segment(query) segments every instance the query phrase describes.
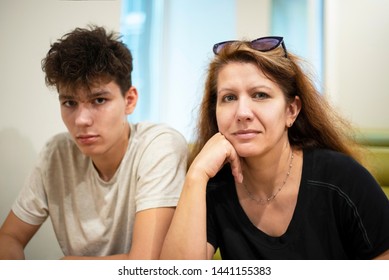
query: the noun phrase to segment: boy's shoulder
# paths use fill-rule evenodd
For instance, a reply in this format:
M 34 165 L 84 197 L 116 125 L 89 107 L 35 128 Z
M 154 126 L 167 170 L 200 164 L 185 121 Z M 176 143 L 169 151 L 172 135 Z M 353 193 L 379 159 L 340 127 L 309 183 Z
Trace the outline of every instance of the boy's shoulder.
M 46 143 L 40 153 L 40 160 L 44 162 L 49 163 L 53 161 L 62 160 L 70 161 L 71 160 L 84 160 L 85 157 L 78 148 L 71 136 L 68 132 L 61 132 L 51 137 Z
M 51 150 L 60 148 L 63 149 L 67 149 L 76 147 L 76 145 L 70 134 L 67 132 L 62 132 L 57 134 L 56 134 L 50 138 L 49 139 L 46 143 L 44 149 L 45 150 Z
M 169 125 L 162 123 L 144 122 L 140 122 L 135 124 L 130 124 L 131 128 L 131 133 L 134 137 L 135 138 L 142 139 L 146 139 L 146 138 L 151 140 L 158 137 L 163 136 L 167 136 L 177 140 L 177 141 L 181 141 L 186 143 L 186 141 L 184 137 L 179 131 Z

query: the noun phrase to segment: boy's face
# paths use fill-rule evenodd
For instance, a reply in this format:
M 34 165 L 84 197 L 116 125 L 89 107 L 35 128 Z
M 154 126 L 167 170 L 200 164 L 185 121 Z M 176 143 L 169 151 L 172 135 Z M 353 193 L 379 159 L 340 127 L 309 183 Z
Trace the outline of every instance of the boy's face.
M 76 144 L 83 154 L 93 158 L 112 156 L 125 152 L 123 145 L 127 145 L 128 141 L 129 126 L 127 120 L 127 115 L 133 112 L 137 99 L 137 93 L 135 88 L 130 88 L 123 97 L 119 87 L 114 81 L 106 83 L 100 83 L 90 88 L 78 88 L 73 92 L 59 86 L 59 96 L 61 111 L 61 115 L 65 125 L 75 141 Z

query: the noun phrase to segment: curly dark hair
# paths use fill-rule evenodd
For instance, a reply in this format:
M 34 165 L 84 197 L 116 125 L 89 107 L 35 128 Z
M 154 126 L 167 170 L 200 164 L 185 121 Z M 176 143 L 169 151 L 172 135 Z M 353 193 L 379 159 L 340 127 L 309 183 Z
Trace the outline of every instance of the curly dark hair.
M 80 87 L 85 87 L 90 88 L 94 83 L 104 81 L 106 82 L 115 81 L 120 88 L 123 95 L 132 86 L 131 74 L 133 67 L 133 58 L 131 52 L 124 43 L 120 40 L 121 36 L 114 32 L 108 32 L 102 27 L 89 24 L 88 28 L 77 28 L 61 37 L 57 42 L 53 43 L 45 58 L 42 61 L 42 70 L 46 73 L 45 80 L 47 86 L 55 86 L 58 90 L 60 86 L 74 90 Z

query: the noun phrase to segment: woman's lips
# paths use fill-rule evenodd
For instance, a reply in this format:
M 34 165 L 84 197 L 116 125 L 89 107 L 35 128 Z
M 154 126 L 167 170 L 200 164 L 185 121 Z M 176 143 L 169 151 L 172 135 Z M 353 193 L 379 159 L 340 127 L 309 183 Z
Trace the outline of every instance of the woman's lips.
M 260 132 L 256 130 L 239 130 L 233 133 L 238 139 L 248 140 L 253 138 L 257 136 Z

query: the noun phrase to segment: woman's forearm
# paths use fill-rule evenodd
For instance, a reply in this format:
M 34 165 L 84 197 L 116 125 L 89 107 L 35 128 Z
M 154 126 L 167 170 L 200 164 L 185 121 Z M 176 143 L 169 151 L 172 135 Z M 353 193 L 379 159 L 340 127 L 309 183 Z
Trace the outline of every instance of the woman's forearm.
M 207 254 L 206 220 L 206 185 L 208 180 L 190 171 L 188 171 L 181 196 L 163 246 L 161 255 L 161 259 L 207 259 Z

